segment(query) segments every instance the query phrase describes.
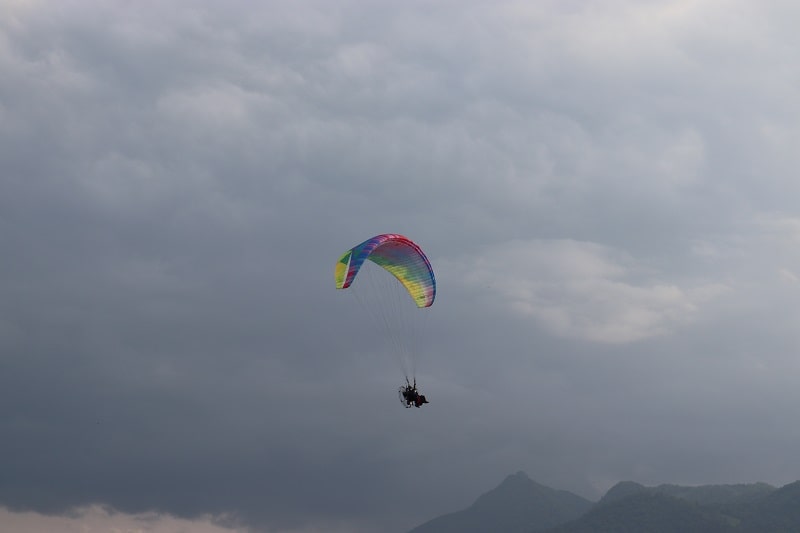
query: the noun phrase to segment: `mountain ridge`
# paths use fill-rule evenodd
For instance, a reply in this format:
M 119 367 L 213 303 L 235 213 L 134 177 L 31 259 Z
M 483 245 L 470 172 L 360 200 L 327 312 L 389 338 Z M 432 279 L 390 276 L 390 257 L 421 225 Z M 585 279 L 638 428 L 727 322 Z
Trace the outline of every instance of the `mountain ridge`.
M 495 488 L 479 496 L 472 505 L 463 510 L 439 516 L 412 529 L 409 533 L 479 533 L 487 531 L 501 531 L 511 533 L 527 533 L 532 530 L 543 530 L 580 516 L 593 505 L 591 501 L 566 491 L 550 488 L 533 481 L 524 472 L 520 471 L 515 474 L 509 475 Z
M 436 517 L 412 529 L 409 533 L 474 533 L 488 531 L 499 533 L 620 533 L 645 531 L 651 533 L 800 533 L 800 480 L 778 488 L 763 482 L 688 486 L 669 484 L 646 486 L 633 481 L 622 481 L 610 488 L 599 501 L 594 502 L 565 490 L 558 490 L 538 483 L 520 471 L 507 477 L 494 488 L 482 494 L 467 508 Z

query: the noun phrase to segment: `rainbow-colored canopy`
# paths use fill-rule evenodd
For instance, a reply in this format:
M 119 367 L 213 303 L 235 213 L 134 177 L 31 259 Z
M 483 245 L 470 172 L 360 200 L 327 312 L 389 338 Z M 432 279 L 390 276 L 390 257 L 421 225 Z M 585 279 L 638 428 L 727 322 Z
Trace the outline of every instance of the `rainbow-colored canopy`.
M 364 261 L 368 259 L 391 273 L 406 289 L 418 307 L 422 308 L 431 306 L 435 298 L 436 284 L 432 267 L 426 256 L 418 245 L 403 235 L 395 234 L 382 234 L 367 240 L 344 253 L 337 262 L 335 270 L 336 289 L 345 289 L 351 285 Z

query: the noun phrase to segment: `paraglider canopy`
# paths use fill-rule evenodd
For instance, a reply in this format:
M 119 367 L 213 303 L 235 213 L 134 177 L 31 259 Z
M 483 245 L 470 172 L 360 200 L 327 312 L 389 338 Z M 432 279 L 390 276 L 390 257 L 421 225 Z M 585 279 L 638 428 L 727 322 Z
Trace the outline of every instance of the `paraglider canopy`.
M 419 308 L 432 306 L 436 293 L 436 282 L 431 264 L 419 246 L 405 236 L 398 234 L 382 234 L 367 240 L 343 254 L 336 265 L 335 276 L 337 289 L 344 289 L 350 286 L 358 273 L 365 260 L 369 260 L 391 273 L 403 285 Z

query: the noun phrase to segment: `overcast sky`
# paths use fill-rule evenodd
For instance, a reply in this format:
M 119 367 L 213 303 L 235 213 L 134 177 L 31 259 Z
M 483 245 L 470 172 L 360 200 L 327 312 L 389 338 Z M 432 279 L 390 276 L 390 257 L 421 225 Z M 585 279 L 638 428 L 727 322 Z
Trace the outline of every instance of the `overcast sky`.
M 800 178 L 800 5 L 790 1 L 404 1 L 246 1 L 0 0 L 0 489 L 0 529 L 76 531 L 83 508 L 86 523 L 173 530 L 315 532 L 405 531 L 429 518 L 459 509 L 518 469 L 540 483 L 595 499 L 619 480 L 686 484 L 767 482 L 778 486 L 800 478 Z M 395 395 L 403 377 L 380 332 L 346 293 L 334 289 L 333 266 L 341 253 L 371 236 L 387 232 L 403 233 L 423 246 L 438 276 L 438 299 L 422 320 L 416 378 L 432 403 L 421 409 L 403 410 Z

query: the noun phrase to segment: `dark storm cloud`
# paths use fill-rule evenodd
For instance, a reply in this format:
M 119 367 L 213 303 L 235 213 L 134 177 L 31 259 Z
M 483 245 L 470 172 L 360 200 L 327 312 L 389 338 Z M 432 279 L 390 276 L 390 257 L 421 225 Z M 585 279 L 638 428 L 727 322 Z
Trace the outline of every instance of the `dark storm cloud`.
M 0 505 L 54 514 L 98 502 L 129 513 L 151 510 L 186 517 L 224 516 L 257 529 L 402 531 L 431 516 L 463 505 L 508 473 L 523 469 L 538 481 L 594 497 L 621 478 L 647 483 L 788 482 L 798 478 L 796 405 L 798 252 L 796 91 L 790 68 L 796 61 L 790 7 L 701 2 L 501 4 L 421 3 L 312 2 L 135 4 L 79 1 L 57 4 L 14 2 L 5 7 L 0 30 L 0 452 L 7 466 L 0 482 Z M 349 297 L 332 289 L 332 262 L 348 247 L 385 230 L 406 233 L 425 247 L 437 272 L 440 296 L 428 316 L 419 376 L 433 402 L 428 409 L 405 413 L 392 394 L 402 376 Z

